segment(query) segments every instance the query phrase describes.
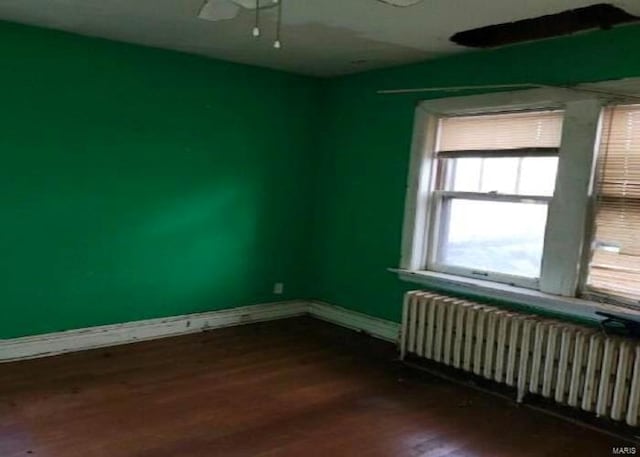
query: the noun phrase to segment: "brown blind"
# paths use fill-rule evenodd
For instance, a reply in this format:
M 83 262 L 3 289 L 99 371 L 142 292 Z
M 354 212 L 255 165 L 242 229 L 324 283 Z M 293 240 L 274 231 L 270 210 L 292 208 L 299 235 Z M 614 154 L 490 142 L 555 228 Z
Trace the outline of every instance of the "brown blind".
M 560 146 L 563 118 L 563 111 L 536 111 L 532 112 L 509 113 L 441 118 L 439 126 L 439 138 L 438 151 L 502 150 L 528 148 L 556 148 Z
M 591 289 L 634 300 L 640 300 L 640 105 L 606 108 L 603 118 L 601 141 L 599 149 L 597 184 L 598 193 L 595 224 L 594 246 L 588 280 L 588 285 Z

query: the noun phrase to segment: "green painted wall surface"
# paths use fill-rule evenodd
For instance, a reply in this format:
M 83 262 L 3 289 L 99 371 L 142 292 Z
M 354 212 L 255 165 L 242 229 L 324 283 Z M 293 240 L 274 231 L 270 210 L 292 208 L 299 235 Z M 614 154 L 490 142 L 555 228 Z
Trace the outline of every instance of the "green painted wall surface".
M 0 108 L 0 206 L 2 213 L 0 228 L 0 338 L 210 310 L 239 305 L 305 297 L 309 221 L 307 182 L 312 171 L 308 156 L 319 84 L 313 79 L 191 56 L 0 22 Z M 285 295 L 272 295 L 275 281 L 285 282 Z
M 428 98 L 423 94 L 397 95 L 376 95 L 376 90 L 455 85 L 516 83 L 538 83 L 559 84 L 620 78 L 640 75 L 640 27 L 629 26 L 607 31 L 504 48 L 498 50 L 466 53 L 408 66 L 364 73 L 332 80 L 327 83 L 325 99 L 326 113 L 318 164 L 317 210 L 315 214 L 313 296 L 329 302 L 386 319 L 399 320 L 402 292 L 419 286 L 403 283 L 385 269 L 398 266 L 414 106 L 418 100 Z
M 640 76 L 640 27 L 634 26 L 484 52 L 470 52 L 419 64 L 322 81 L 191 56 L 0 22 L 1 55 L 0 170 L 0 276 L 3 280 L 0 298 L 0 338 L 197 312 L 282 299 L 313 297 L 387 319 L 399 320 L 401 294 L 412 287 L 385 270 L 398 262 L 406 180 L 414 106 L 424 95 L 380 96 L 375 90 L 426 86 L 533 82 L 557 84 Z M 273 282 L 285 282 L 285 295 L 272 295 Z

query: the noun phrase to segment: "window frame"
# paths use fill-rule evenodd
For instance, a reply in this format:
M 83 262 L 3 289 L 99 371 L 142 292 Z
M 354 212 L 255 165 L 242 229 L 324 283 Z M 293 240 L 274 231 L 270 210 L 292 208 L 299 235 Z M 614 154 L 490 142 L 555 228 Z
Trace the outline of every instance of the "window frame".
M 429 271 L 433 271 L 474 278 L 478 278 L 534 289 L 539 289 L 539 277 L 528 277 L 487 270 L 481 270 L 462 266 L 445 264 L 438 261 L 438 255 L 444 247 L 440 236 L 445 230 L 445 204 L 456 199 L 481 201 L 486 202 L 505 202 L 539 204 L 549 205 L 552 200 L 551 196 L 510 193 L 500 193 L 476 191 L 459 191 L 453 190 L 452 180 L 455 173 L 455 163 L 447 162 L 446 159 L 471 158 L 515 158 L 521 160 L 528 157 L 558 157 L 560 147 L 546 148 L 527 147 L 514 150 L 502 150 L 444 151 L 433 152 L 435 172 L 435 180 L 431 192 L 432 215 L 427 222 L 428 239 L 425 247 L 427 251 L 424 260 L 424 268 Z M 438 127 L 435 133 L 434 148 L 439 140 L 441 120 L 449 116 L 437 116 L 435 121 Z M 516 114 L 529 112 L 550 111 L 556 110 L 537 109 L 533 110 L 507 111 L 499 114 Z M 480 113 L 479 116 L 492 115 L 497 113 Z M 518 174 L 523 163 L 519 162 Z M 520 182 L 516 180 L 516 188 Z
M 473 291 L 490 290 L 494 290 L 501 300 L 512 295 L 515 302 L 523 302 L 558 312 L 566 308 L 570 314 L 586 314 L 593 319 L 593 310 L 612 307 L 601 303 L 606 300 L 610 304 L 628 306 L 628 301 L 587 291 L 585 287 L 591 248 L 594 208 L 596 193 L 594 188 L 602 109 L 609 104 L 632 104 L 608 95 L 595 94 L 565 89 L 547 88 L 420 101 L 415 109 L 413 141 L 407 188 L 401 258 L 399 271 L 401 279 L 449 288 L 454 284 Z M 443 116 L 477 114 L 492 114 L 525 110 L 561 110 L 565 111 L 556 182 L 556 190 L 549 204 L 540 281 L 531 285 L 505 275 L 481 278 L 467 275 L 454 268 L 434 268 L 428 257 L 435 252 L 429 249 L 434 231 L 432 225 L 437 212 L 434 195 L 437 172 L 435 155 L 438 119 Z M 556 302 L 560 307 L 550 307 L 549 302 Z M 576 303 L 584 310 L 576 313 Z M 532 288 L 531 294 L 523 291 Z

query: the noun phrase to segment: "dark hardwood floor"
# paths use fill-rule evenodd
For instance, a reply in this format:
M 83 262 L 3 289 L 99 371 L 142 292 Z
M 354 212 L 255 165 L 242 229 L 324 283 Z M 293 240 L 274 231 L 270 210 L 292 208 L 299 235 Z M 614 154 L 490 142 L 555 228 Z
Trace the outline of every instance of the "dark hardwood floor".
M 393 361 L 394 347 L 306 317 L 269 323 L 258 324 L 36 360 L 0 365 L 0 456 L 85 457 L 201 457 L 224 456 L 366 457 L 561 456 L 612 456 L 612 447 L 627 445 L 605 435 L 586 430 L 468 388 L 434 378 L 413 375 Z

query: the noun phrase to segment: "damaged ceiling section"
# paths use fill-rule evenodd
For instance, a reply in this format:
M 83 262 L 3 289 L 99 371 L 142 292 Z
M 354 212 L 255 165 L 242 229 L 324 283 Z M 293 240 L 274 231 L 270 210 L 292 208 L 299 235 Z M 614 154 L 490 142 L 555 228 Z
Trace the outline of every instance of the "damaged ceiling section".
M 623 9 L 613 5 L 601 3 L 585 7 L 567 10 L 557 13 L 511 22 L 503 23 L 476 28 L 456 33 L 451 37 L 451 41 L 462 46 L 481 48 L 489 48 L 535 40 L 562 36 L 593 29 L 609 29 L 617 25 L 640 21 L 640 17 L 629 13 Z

